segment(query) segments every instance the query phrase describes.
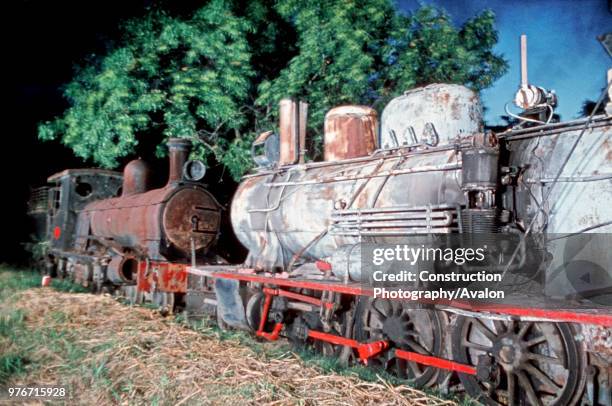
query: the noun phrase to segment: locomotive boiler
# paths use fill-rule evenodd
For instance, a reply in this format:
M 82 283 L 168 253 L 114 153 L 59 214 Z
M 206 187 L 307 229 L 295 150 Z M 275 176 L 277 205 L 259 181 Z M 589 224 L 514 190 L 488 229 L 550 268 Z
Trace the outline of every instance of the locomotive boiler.
M 232 221 L 236 234 L 249 250 L 247 265 L 267 269 L 286 268 L 297 255 L 304 260 L 315 260 L 331 256 L 339 247 L 358 242 L 361 237 L 371 237 L 382 243 L 404 235 L 457 232 L 463 225 L 458 223 L 462 217 L 468 221 L 479 215 L 477 226 L 484 232 L 494 231 L 493 196 L 485 191 L 494 187 L 497 167 L 495 146 L 482 132 L 482 108 L 475 93 L 460 85 L 433 85 L 408 92 L 388 105 L 382 115 L 382 134 L 379 140 L 377 115 L 374 109 L 362 106 L 345 106 L 333 109 L 325 117 L 324 162 L 298 164 L 297 147 L 283 150 L 283 145 L 297 138 L 289 131 L 300 127 L 283 121 L 299 121 L 299 116 L 291 113 L 299 110 L 285 102 L 281 103 L 280 120 L 281 163 L 291 164 L 272 171 L 263 170 L 246 178 L 237 191 L 232 204 Z M 479 211 L 465 207 L 471 191 L 479 191 L 486 195 Z M 464 169 L 461 155 L 480 158 L 479 162 Z M 283 156 L 285 150 L 291 150 L 293 155 Z M 461 180 L 465 170 L 470 179 Z

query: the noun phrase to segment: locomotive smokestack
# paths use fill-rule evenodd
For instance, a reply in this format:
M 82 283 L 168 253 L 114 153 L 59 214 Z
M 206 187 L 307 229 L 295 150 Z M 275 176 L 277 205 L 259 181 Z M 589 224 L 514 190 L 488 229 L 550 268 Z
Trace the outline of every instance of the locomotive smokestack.
M 298 103 L 298 120 L 299 124 L 298 127 L 299 149 L 299 163 L 302 164 L 305 162 L 306 146 L 307 119 L 308 111 L 308 103 L 300 101 Z
M 187 160 L 191 150 L 191 141 L 180 138 L 170 138 L 167 144 L 169 151 L 169 171 L 168 184 L 169 184 L 181 181 L 184 164 Z
M 299 141 L 297 137 L 298 132 L 297 103 L 290 99 L 282 99 L 279 104 L 280 149 L 280 155 L 279 164 L 282 165 L 294 164 L 298 161 L 299 151 L 297 150 L 299 147 Z
M 301 101 L 296 101 L 289 99 L 282 99 L 279 104 L 280 152 L 279 165 L 289 165 L 304 162 L 306 129 L 307 120 L 308 104 Z

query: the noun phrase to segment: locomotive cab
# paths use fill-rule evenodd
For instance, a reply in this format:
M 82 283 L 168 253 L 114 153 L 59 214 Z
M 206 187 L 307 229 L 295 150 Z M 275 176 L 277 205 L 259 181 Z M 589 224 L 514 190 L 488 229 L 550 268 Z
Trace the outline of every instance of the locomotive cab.
M 47 235 L 51 250 L 69 251 L 75 242 L 75 230 L 78 213 L 90 202 L 115 196 L 121 193 L 121 189 L 123 178 L 122 174 L 118 172 L 100 169 L 68 169 L 50 176 L 47 181 L 52 185 L 48 188 L 48 196 Z

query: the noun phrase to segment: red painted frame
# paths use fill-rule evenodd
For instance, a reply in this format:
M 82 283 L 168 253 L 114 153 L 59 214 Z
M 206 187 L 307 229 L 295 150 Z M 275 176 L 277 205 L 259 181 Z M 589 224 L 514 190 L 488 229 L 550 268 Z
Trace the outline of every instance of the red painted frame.
M 151 293 L 153 290 L 169 293 L 186 293 L 187 289 L 187 268 L 191 265 L 157 261 L 149 261 L 147 273 L 147 262 L 143 261 L 139 261 L 138 265 L 137 286 L 138 291 Z
M 561 309 L 544 309 L 520 307 L 504 305 L 497 305 L 485 304 L 477 306 L 468 303 L 457 301 L 447 302 L 437 304 L 459 308 L 457 309 L 479 312 L 483 311 L 507 315 L 532 318 L 557 322 L 566 322 L 599 325 L 606 327 L 612 327 L 612 314 L 600 313 L 591 313 Z M 251 273 L 212 271 L 210 277 L 228 279 L 294 288 L 300 288 L 324 291 L 331 291 L 344 294 L 363 296 L 373 296 L 373 289 L 363 289 L 358 283 L 344 284 L 332 282 L 323 282 L 308 280 L 281 278 L 262 276 Z

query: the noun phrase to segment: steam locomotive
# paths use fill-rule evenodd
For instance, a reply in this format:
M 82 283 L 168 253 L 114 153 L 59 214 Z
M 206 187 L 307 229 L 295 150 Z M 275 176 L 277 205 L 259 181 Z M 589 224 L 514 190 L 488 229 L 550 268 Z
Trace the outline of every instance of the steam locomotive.
M 244 264 L 228 265 L 214 254 L 222 207 L 198 182 L 205 171 L 200 162 L 187 161 L 189 142 L 170 139 L 170 175 L 166 187 L 148 190 L 148 171 L 142 161 L 132 161 L 122 174 L 100 170 L 68 170 L 50 177 L 48 228 L 50 246 L 47 272 L 90 284 L 96 289 L 131 289 L 132 301 L 147 294 L 167 308 L 180 299 L 191 318 L 212 311 L 221 327 L 249 330 L 266 341 L 284 337 L 347 362 L 361 362 L 411 380 L 413 384 L 451 391 L 462 389 L 483 403 L 494 405 L 612 405 L 612 316 L 609 305 L 611 281 L 600 272 L 594 289 L 586 289 L 573 277 L 583 271 L 584 259 L 610 265 L 610 249 L 601 243 L 612 230 L 612 114 L 602 114 L 567 122 L 552 122 L 556 95 L 524 81 L 514 102 L 523 109 L 514 128 L 496 133 L 484 130 L 480 100 L 474 92 L 460 85 L 436 84 L 411 90 L 389 102 L 383 111 L 380 126 L 376 111 L 366 106 L 340 106 L 329 111 L 325 118 L 323 162 L 305 162 L 307 103 L 291 100 L 280 101 L 280 133 L 264 132 L 252 143 L 256 171 L 244 178 L 234 196 L 230 212 L 233 231 L 249 252 Z M 491 235 L 512 236 L 520 241 L 509 249 L 504 239 L 495 253 L 504 263 L 490 262 L 487 268 L 501 274 L 524 267 L 534 251 L 552 272 L 533 271 L 557 297 L 551 302 L 468 303 L 456 300 L 428 302 L 375 297 L 363 261 L 364 244 L 391 244 L 408 241 L 420 246 L 433 238 L 440 245 L 457 236 L 497 244 Z M 585 238 L 593 244 L 576 245 L 572 237 Z
M 451 390 L 459 383 L 471 396 L 487 404 L 529 405 L 610 404 L 612 375 L 612 314 L 610 310 L 609 233 L 612 229 L 612 211 L 608 202 L 612 194 L 611 115 L 601 115 L 564 123 L 546 123 L 551 112 L 545 101 L 536 103 L 521 117 L 537 122 L 496 134 L 483 131 L 482 110 L 476 93 L 460 85 L 437 84 L 409 91 L 389 103 L 382 113 L 379 137 L 376 111 L 364 106 L 344 106 L 330 110 L 325 119 L 324 162 L 303 163 L 305 104 L 287 100 L 280 103 L 280 137 L 265 132 L 255 143 L 255 161 L 261 165 L 257 172 L 244 178 L 234 197 L 230 213 L 234 231 L 249 253 L 245 263 L 232 269 L 212 270 L 199 266 L 189 269 L 191 278 L 215 278 L 219 317 L 230 326 L 249 329 L 269 341 L 283 335 L 346 361 L 359 360 L 411 380 L 415 385 Z M 485 237 L 495 235 L 513 235 L 529 245 L 504 252 L 522 268 L 519 257 L 543 251 L 551 271 L 541 275 L 548 290 L 564 300 L 538 305 L 519 292 L 515 300 L 493 305 L 451 300 L 428 303 L 377 297 L 364 268 L 363 244 L 381 244 L 413 240 L 416 247 L 431 236 Z M 580 267 L 585 259 L 609 266 L 590 293 L 601 306 L 576 307 L 574 303 L 589 296 L 575 283 L 576 275 L 592 277 Z M 593 238 L 595 232 L 602 239 L 593 246 L 571 240 L 577 236 Z M 575 263 L 567 252 L 582 253 Z M 551 100 L 541 88 L 539 100 Z M 506 267 L 490 267 L 502 274 Z
M 99 169 L 69 169 L 48 177 L 49 209 L 47 218 L 48 246 L 46 262 L 47 273 L 53 276 L 68 277 L 96 291 L 114 291 L 119 287 L 124 287 L 123 294 L 135 302 L 144 300 L 144 294 L 150 294 L 156 303 L 169 311 L 175 304 L 175 297 L 181 301 L 187 285 L 186 268 L 196 256 L 207 263 L 215 263 L 220 259 L 214 256 L 211 249 L 217 241 L 220 225 L 221 206 L 199 181 L 205 176 L 205 165 L 199 161 L 187 161 L 192 142 L 182 139 L 170 139 L 168 143 L 169 157 L 169 178 L 164 188 L 150 189 L 150 171 L 146 163 L 139 159 L 127 164 L 123 173 Z

